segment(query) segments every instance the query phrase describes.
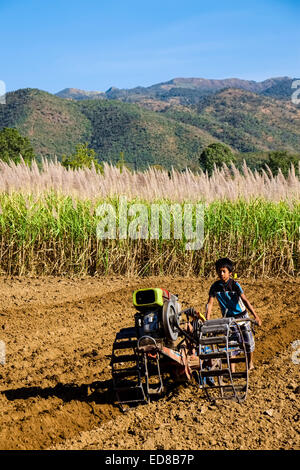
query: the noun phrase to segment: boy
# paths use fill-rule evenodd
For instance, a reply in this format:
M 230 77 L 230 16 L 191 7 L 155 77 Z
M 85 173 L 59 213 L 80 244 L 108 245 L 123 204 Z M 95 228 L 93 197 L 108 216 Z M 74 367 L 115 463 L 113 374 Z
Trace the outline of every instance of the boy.
M 245 318 L 245 319 L 249 318 L 246 308 L 249 310 L 260 327 L 262 322 L 245 295 L 239 283 L 233 280 L 231 276 L 233 271 L 233 264 L 231 260 L 227 258 L 221 258 L 215 263 L 216 271 L 220 279 L 214 283 L 212 285 L 209 292 L 209 297 L 206 309 L 206 320 L 209 320 L 211 315 L 214 299 L 216 297 L 219 303 L 223 317 Z M 255 341 L 251 329 L 250 322 L 246 322 L 242 329 L 244 339 L 248 358 L 249 370 L 254 369 L 253 358 L 253 354 L 255 347 Z

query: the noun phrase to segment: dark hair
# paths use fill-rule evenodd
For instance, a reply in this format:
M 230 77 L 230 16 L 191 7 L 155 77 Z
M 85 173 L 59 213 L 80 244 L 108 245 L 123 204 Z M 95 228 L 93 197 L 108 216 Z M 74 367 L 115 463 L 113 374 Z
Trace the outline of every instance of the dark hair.
M 221 258 L 216 261 L 215 266 L 217 272 L 222 268 L 227 268 L 231 274 L 233 271 L 233 267 L 234 269 L 233 262 L 228 258 Z

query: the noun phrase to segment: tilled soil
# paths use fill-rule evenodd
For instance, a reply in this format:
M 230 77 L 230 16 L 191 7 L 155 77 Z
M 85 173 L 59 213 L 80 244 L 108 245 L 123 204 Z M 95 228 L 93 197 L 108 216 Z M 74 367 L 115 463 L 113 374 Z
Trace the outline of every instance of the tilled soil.
M 112 343 L 119 328 L 133 326 L 134 309 L 132 305 L 132 290 L 144 287 L 163 287 L 178 295 L 183 308 L 193 306 L 199 311 L 204 311 L 208 290 L 214 279 L 178 278 L 149 278 L 145 279 L 125 278 L 14 278 L 2 277 L 0 281 L 2 304 L 0 312 L 0 340 L 5 343 L 6 361 L 0 368 L 0 450 L 27 449 L 118 449 L 122 450 L 157 449 L 193 450 L 204 449 L 299 449 L 299 361 L 291 344 L 296 340 L 300 340 L 299 279 L 238 280 L 264 323 L 256 332 L 255 370 L 250 373 L 250 387 L 247 399 L 243 404 L 217 401 L 215 405 L 207 401 L 203 392 L 193 381 L 168 391 L 166 395 L 146 405 L 139 405 L 124 413 L 112 402 L 110 358 Z M 214 309 L 214 317 L 220 316 L 217 305 Z

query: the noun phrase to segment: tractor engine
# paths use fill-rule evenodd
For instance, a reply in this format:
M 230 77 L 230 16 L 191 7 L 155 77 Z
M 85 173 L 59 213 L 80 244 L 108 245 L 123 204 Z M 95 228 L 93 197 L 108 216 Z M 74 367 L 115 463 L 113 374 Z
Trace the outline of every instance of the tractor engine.
M 132 403 L 149 402 L 152 395 L 162 395 L 166 385 L 196 379 L 200 388 L 204 390 L 208 399 L 215 401 L 217 398 L 234 400 L 240 402 L 246 399 L 248 387 L 248 362 L 246 346 L 239 321 L 248 321 L 243 318 L 239 320 L 231 317 L 207 320 L 192 307 L 182 310 L 177 296 L 162 288 L 137 289 L 133 294 L 133 304 L 135 308 L 135 325 L 118 331 L 113 344 L 111 360 L 113 389 L 117 403 L 121 405 Z
M 159 341 L 167 340 L 168 341 L 176 341 L 178 334 L 178 330 L 176 326 L 179 319 L 180 305 L 178 302 L 178 297 L 164 289 L 158 288 L 151 288 L 147 289 L 142 289 L 138 290 L 133 293 L 133 304 L 138 311 L 135 315 L 135 326 L 137 330 L 137 338 L 149 337 Z

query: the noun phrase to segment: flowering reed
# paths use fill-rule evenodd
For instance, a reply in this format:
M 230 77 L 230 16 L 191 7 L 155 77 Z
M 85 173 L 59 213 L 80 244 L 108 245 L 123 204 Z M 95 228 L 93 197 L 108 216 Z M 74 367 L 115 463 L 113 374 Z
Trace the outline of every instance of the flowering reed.
M 3 274 L 18 275 L 120 274 L 125 275 L 208 275 L 213 273 L 215 259 L 220 256 L 228 256 L 236 260 L 238 272 L 244 275 L 295 275 L 299 273 L 300 182 L 292 168 L 287 179 L 281 173 L 275 178 L 269 173 L 253 173 L 245 165 L 242 172 L 233 167 L 215 171 L 210 179 L 203 172 L 196 175 L 188 171 L 181 173 L 174 170 L 171 174 L 153 169 L 143 172 L 130 173 L 104 164 L 104 174 L 98 174 L 93 168 L 69 172 L 57 162 L 44 162 L 41 170 L 34 162 L 31 168 L 24 164 L 17 165 L 0 162 L 0 269 Z M 182 205 L 187 201 L 204 203 L 204 243 L 202 249 L 191 251 L 185 250 L 183 240 L 165 239 L 154 239 L 133 240 L 129 238 L 99 240 L 96 235 L 97 219 L 96 209 L 102 202 L 110 202 L 117 210 L 119 195 L 125 195 L 129 202 L 139 201 L 149 207 L 152 202 L 167 203 L 177 202 Z
M 216 169 L 210 178 L 203 172 L 195 174 L 190 171 L 182 172 L 175 170 L 169 172 L 151 168 L 144 172 L 130 172 L 124 168 L 122 172 L 118 168 L 105 163 L 103 174 L 97 173 L 94 168 L 69 171 L 56 161 L 44 160 L 41 171 L 35 161 L 30 168 L 24 162 L 17 165 L 13 163 L 8 164 L 0 160 L 0 192 L 16 192 L 40 194 L 46 191 L 53 190 L 58 193 L 78 198 L 95 199 L 124 195 L 130 198 L 137 198 L 150 201 L 165 199 L 179 202 L 204 200 L 209 203 L 217 199 L 235 200 L 242 198 L 248 201 L 253 198 L 262 198 L 275 202 L 282 200 L 300 200 L 300 181 L 292 167 L 286 179 L 281 172 L 275 178 L 271 172 L 253 172 L 244 164 L 243 171 L 239 171 L 233 166 L 229 168 L 225 166 L 220 170 Z

